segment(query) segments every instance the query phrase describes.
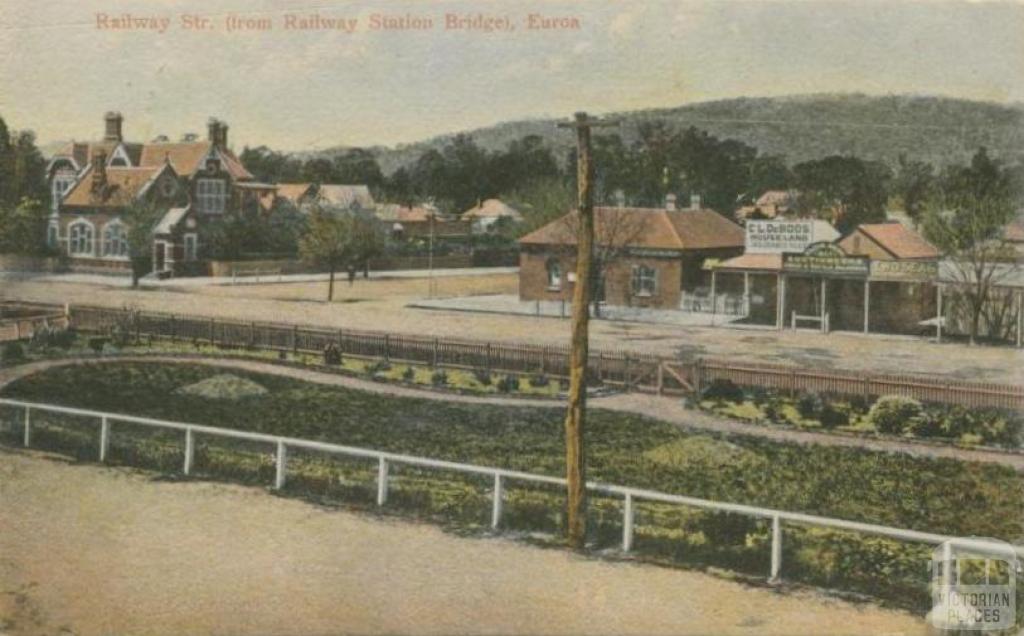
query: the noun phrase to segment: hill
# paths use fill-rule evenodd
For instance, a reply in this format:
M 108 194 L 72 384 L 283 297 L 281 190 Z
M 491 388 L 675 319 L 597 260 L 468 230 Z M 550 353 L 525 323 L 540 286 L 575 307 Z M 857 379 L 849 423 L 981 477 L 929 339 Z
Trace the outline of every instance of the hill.
M 1024 150 L 1024 106 L 929 96 L 871 96 L 860 94 L 821 94 L 771 98 L 742 98 L 695 103 L 667 109 L 653 109 L 607 114 L 622 121 L 619 132 L 628 144 L 636 139 L 641 122 L 660 119 L 680 128 L 695 126 L 719 137 L 737 139 L 758 148 L 762 153 L 782 156 L 791 164 L 832 154 L 847 154 L 894 164 L 901 153 L 938 165 L 966 162 L 981 144 L 989 148 L 993 156 L 1009 157 Z M 505 122 L 494 126 L 464 132 L 471 135 L 478 145 L 490 150 L 503 149 L 511 141 L 533 133 L 546 139 L 561 160 L 574 142 L 572 135 L 555 128 L 555 119 Z M 373 151 L 386 175 L 415 160 L 426 149 L 443 147 L 455 133 L 393 148 L 375 147 Z M 306 155 L 332 155 L 344 149 L 340 147 Z

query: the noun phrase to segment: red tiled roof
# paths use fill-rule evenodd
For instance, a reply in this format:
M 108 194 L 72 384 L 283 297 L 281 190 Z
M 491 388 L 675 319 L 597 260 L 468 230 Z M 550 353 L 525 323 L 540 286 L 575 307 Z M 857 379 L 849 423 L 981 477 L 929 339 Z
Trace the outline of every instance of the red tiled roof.
M 312 183 L 298 183 L 286 184 L 282 183 L 277 185 L 277 195 L 296 205 L 299 203 L 301 198 L 308 194 L 313 185 Z
M 171 163 L 178 174 L 185 176 L 191 176 L 203 167 L 203 160 L 210 153 L 212 144 L 208 141 L 196 141 L 192 142 L 162 142 L 145 144 L 142 149 L 140 160 L 140 166 L 153 166 L 162 165 L 166 160 Z M 231 151 L 220 147 L 217 151 L 223 161 L 224 169 L 236 180 L 248 180 L 253 178 L 240 161 Z
M 634 247 L 683 251 L 729 247 L 743 247 L 745 239 L 743 228 L 710 209 L 690 210 L 676 210 L 640 208 L 597 207 L 595 211 L 595 240 L 602 245 L 628 245 Z M 520 238 L 520 244 L 547 245 L 574 245 L 576 241 L 575 232 L 574 211 Z
M 939 250 L 915 231 L 899 223 L 860 224 L 856 229 L 872 239 L 898 259 L 917 259 L 938 258 L 941 254 Z
M 93 188 L 92 176 L 96 168 L 91 166 L 62 201 L 62 206 L 93 207 L 123 207 L 131 203 L 139 194 L 143 187 L 159 174 L 163 166 L 135 168 L 113 167 L 106 168 L 106 186 L 97 190 Z

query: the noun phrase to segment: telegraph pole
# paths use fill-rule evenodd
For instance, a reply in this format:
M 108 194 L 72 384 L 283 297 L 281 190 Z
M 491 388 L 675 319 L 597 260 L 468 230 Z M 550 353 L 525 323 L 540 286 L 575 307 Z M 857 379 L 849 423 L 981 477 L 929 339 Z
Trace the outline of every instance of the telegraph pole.
M 578 146 L 577 152 L 578 228 L 577 243 L 576 282 L 573 290 L 571 347 L 570 356 L 570 383 L 567 412 L 565 421 L 568 543 L 573 549 L 584 549 L 586 536 L 586 489 L 584 441 L 587 378 L 589 307 L 592 289 L 592 266 L 594 246 L 594 223 L 592 181 L 593 172 L 590 147 L 591 127 L 616 126 L 617 122 L 603 122 L 590 119 L 585 112 L 577 112 L 573 122 L 558 124 L 562 128 L 576 129 Z

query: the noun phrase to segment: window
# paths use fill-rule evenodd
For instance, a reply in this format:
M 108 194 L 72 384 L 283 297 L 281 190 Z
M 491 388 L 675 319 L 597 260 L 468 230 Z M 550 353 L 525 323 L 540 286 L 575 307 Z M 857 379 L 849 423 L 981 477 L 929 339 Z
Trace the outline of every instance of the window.
M 641 265 L 637 265 L 632 268 L 632 290 L 634 295 L 639 296 L 653 296 L 657 290 L 657 273 L 655 269 Z
M 128 249 L 127 234 L 123 224 L 118 221 L 112 221 L 105 226 L 103 231 L 102 254 L 105 257 L 126 258 L 128 255 Z
M 51 193 L 52 209 L 57 210 L 60 202 L 63 197 L 75 183 L 75 174 L 63 171 L 56 174 L 53 179 L 51 187 Z
M 57 247 L 59 240 L 59 229 L 57 225 L 52 224 L 48 226 L 47 235 L 47 245 L 50 247 Z
M 547 279 L 547 283 L 548 289 L 557 290 L 561 288 L 561 267 L 558 261 L 551 259 L 546 263 Z
M 85 220 L 79 220 L 69 225 L 69 250 L 70 254 L 78 256 L 91 256 L 94 252 L 94 233 L 93 226 Z
M 192 261 L 196 260 L 197 254 L 197 235 L 193 233 L 184 235 L 184 259 L 187 261 Z
M 224 212 L 227 202 L 227 185 L 224 180 L 203 178 L 204 179 L 198 179 L 196 188 L 197 200 L 197 210 L 202 213 L 220 214 Z

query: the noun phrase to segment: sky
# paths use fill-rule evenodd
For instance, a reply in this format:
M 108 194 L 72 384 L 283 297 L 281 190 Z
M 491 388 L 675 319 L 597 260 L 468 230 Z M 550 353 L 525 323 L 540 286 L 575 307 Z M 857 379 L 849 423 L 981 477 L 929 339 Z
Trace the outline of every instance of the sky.
M 1024 2 L 769 0 L 576 1 L 516 0 L 462 2 L 420 1 L 343 2 L 334 0 L 0 0 L 0 115 L 13 129 L 33 129 L 41 142 L 101 137 L 103 113 L 112 109 L 124 113 L 126 137 L 144 142 L 162 133 L 174 139 L 187 132 L 203 133 L 211 115 L 229 123 L 231 146 L 264 145 L 300 152 L 339 145 L 393 145 L 512 120 L 672 106 L 720 98 L 836 92 L 879 94 L 928 94 L 1005 102 L 1024 102 Z M 514 31 L 486 31 L 445 28 L 448 14 L 463 18 L 482 16 L 506 19 Z M 356 19 L 355 32 L 284 28 L 316 13 L 322 19 Z M 372 16 L 433 21 L 432 29 L 371 30 Z M 169 20 L 166 30 L 111 28 L 125 16 Z M 529 29 L 529 15 L 566 18 L 571 28 Z M 270 30 L 227 30 L 232 17 L 253 21 L 270 19 Z M 207 19 L 210 29 L 185 29 L 186 16 Z

